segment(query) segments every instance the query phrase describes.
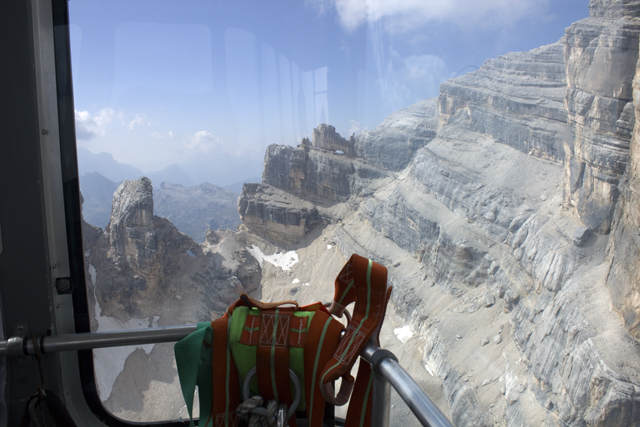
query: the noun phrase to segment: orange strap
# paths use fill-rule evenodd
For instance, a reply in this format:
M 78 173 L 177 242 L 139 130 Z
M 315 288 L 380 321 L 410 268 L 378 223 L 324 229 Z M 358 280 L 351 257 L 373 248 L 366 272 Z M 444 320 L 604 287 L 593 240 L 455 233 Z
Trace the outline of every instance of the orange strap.
M 243 298 L 247 298 L 252 305 L 262 311 L 269 310 L 285 305 L 292 305 L 297 308 L 298 306 L 298 302 L 293 300 L 288 300 L 270 303 L 265 303 L 255 299 L 251 297 L 243 291 L 240 295 L 242 300 Z
M 353 379 L 350 374 L 352 366 L 368 341 L 380 342 L 378 338 L 392 288 L 387 285 L 387 269 L 379 264 L 354 254 L 336 277 L 334 299 L 330 310 L 332 314 L 341 317 L 345 307 L 351 303 L 355 302 L 352 319 L 332 356 L 325 365 L 320 382 L 321 389 L 326 400 L 335 404 L 342 404 L 349 397 L 343 391 L 345 385 L 354 387 L 345 425 L 349 427 L 371 426 L 371 390 L 373 377 L 370 364 L 362 358 L 355 385 L 351 383 Z M 330 383 L 341 376 L 343 377 L 343 385 L 337 397 Z
M 212 376 L 213 391 L 212 398 L 212 411 L 209 419 L 203 425 L 207 426 L 211 425 L 215 427 L 236 427 L 238 423 L 236 411 L 240 401 L 240 396 L 239 375 L 228 345 L 228 331 L 230 320 L 229 316 L 224 317 L 213 321 L 211 325 L 213 329 L 213 336 L 212 347 L 213 351 Z
M 290 307 L 261 311 L 261 326 L 256 357 L 256 372 L 259 392 L 266 402 L 273 399 L 280 403 L 286 403 L 288 408 L 293 402 L 293 397 L 291 392 L 289 372 L 289 341 L 292 317 L 294 309 Z M 296 427 L 295 412 L 289 420 L 289 425 Z
M 304 346 L 305 388 L 306 409 L 309 427 L 321 427 L 323 419 L 325 406 L 326 402 L 321 391 L 319 379 L 324 365 L 331 359 L 333 352 L 339 341 L 341 332 L 344 328 L 342 324 L 329 315 L 323 307 L 317 309 L 311 321 L 308 332 L 308 337 L 313 337 L 313 339 L 307 339 Z
M 353 365 L 369 339 L 376 333 L 376 338 L 386 310 L 386 305 L 390 291 L 387 285 L 387 269 L 381 265 L 358 255 L 353 254 L 338 276 L 335 283 L 334 306 L 336 310 L 355 301 L 354 311 L 350 322 L 331 360 L 325 365 L 321 379 L 321 383 L 326 384 L 337 379 L 341 376 L 348 375 Z M 325 399 L 329 400 L 333 397 L 325 395 Z
M 371 420 L 372 383 L 373 378 L 371 365 L 361 357 L 355 386 L 349 406 L 345 423 L 345 427 L 354 427 L 371 426 Z

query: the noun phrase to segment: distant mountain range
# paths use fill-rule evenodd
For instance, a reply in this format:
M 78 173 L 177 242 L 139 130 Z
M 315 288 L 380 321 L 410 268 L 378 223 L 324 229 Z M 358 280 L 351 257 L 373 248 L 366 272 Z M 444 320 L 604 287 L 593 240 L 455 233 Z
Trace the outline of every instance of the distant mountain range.
M 85 221 L 90 224 L 98 226 L 104 229 L 109 222 L 111 213 L 111 209 L 113 194 L 121 182 L 115 182 L 109 179 L 97 172 L 89 172 L 80 176 L 80 189 L 84 199 L 82 211 Z
M 239 193 L 244 182 L 260 182 L 260 178 L 264 154 L 263 152 L 242 156 L 235 156 L 223 153 L 200 158 L 195 158 L 180 164 L 175 163 L 156 171 L 144 171 L 134 166 L 119 162 L 109 153 L 103 152 L 96 154 L 83 147 L 77 147 L 79 172 L 81 176 L 87 173 L 97 172 L 106 178 L 117 183 L 127 180 L 136 180 L 143 176 L 147 176 L 153 183 L 168 182 L 190 187 L 207 182 L 223 187 L 227 187 Z
M 205 241 L 205 233 L 208 228 L 216 230 L 221 228 L 235 230 L 241 222 L 237 206 L 239 193 L 209 183 L 205 183 L 192 187 L 188 187 L 168 182 L 164 182 L 154 186 L 153 194 L 155 215 L 166 218 L 180 230 L 200 243 Z
M 129 179 L 138 179 L 145 174 L 139 169 L 130 165 L 117 162 L 110 153 L 102 152 L 98 154 L 93 153 L 85 148 L 78 146 L 77 149 L 79 175 L 83 175 L 88 173 L 95 172 L 114 182 L 120 182 Z

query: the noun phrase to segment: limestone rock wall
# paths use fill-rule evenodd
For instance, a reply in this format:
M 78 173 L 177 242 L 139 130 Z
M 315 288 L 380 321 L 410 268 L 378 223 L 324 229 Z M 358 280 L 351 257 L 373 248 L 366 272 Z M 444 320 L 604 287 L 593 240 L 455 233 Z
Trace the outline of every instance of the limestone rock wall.
M 636 339 L 640 339 L 640 235 L 637 228 L 640 223 L 640 125 L 640 67 L 639 62 L 633 85 L 633 94 L 636 123 L 631 140 L 630 157 L 626 171 L 620 183 L 620 197 L 613 217 L 612 234 L 609 249 L 612 259 L 607 281 L 612 297 L 614 305 L 621 315 L 628 330 Z
M 429 143 L 436 135 L 438 123 L 436 101 L 435 99 L 427 99 L 397 111 L 388 116 L 382 123 L 372 130 L 365 130 L 356 137 L 355 146 L 357 156 L 365 161 L 382 169 L 393 171 L 397 171 L 406 167 L 417 150 Z
M 590 5 L 591 17 L 575 23 L 566 30 L 564 51 L 567 85 L 565 100 L 569 123 L 575 130 L 575 138 L 566 151 L 564 208 L 576 207 L 582 221 L 590 229 L 604 234 L 609 233 L 613 211 L 619 194 L 618 183 L 625 169 L 628 157 L 629 141 L 634 122 L 632 98 L 632 81 L 638 56 L 638 35 L 640 31 L 639 9 L 636 1 L 592 1 Z
M 566 125 L 567 115 L 563 102 L 566 83 L 562 43 L 558 42 L 529 52 L 510 53 L 495 59 L 488 59 L 479 70 L 441 84 L 438 102 L 440 128 L 455 122 L 460 128 L 488 135 L 497 142 L 502 143 L 534 156 L 560 162 L 564 159 L 563 141 L 572 141 L 572 129 Z
M 267 236 L 274 241 L 285 244 L 294 243 L 300 240 L 311 230 L 318 225 L 329 223 L 330 218 L 322 214 L 314 204 L 299 199 L 293 195 L 266 184 L 244 184 L 242 194 L 238 201 L 238 208 L 243 224 L 258 235 Z

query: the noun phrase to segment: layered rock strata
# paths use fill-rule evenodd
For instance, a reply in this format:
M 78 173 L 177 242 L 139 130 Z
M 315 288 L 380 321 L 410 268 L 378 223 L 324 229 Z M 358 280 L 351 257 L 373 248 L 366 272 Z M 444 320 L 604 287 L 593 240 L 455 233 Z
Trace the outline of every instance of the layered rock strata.
M 575 138 L 566 151 L 564 208 L 575 206 L 581 219 L 588 228 L 600 233 L 609 233 L 612 215 L 619 192 L 618 183 L 625 170 L 628 158 L 629 142 L 634 123 L 634 113 L 632 99 L 632 81 L 638 56 L 638 35 L 640 31 L 637 2 L 609 2 L 597 1 L 590 5 L 591 17 L 575 23 L 565 31 L 565 62 L 567 81 L 565 101 L 569 122 L 575 130 Z
M 443 83 L 438 101 L 438 109 L 441 127 L 454 123 L 460 128 L 488 135 L 497 142 L 505 144 L 525 153 L 560 163 L 564 158 L 563 142 L 572 142 L 572 129 L 566 125 L 567 115 L 563 102 L 566 85 L 562 40 L 560 42 L 527 52 L 510 53 L 495 59 L 488 59 L 478 71 L 463 76 Z
M 394 113 L 372 131 L 364 131 L 356 137 L 344 138 L 338 134 L 333 126 L 321 124 L 313 132 L 312 141 L 306 138 L 296 147 L 281 145 L 271 145 L 266 149 L 262 185 L 245 185 L 238 206 L 243 222 L 255 232 L 279 242 L 290 244 L 297 242 L 316 226 L 329 224 L 337 215 L 329 208 L 348 201 L 369 198 L 384 179 L 407 166 L 413 155 L 435 137 L 438 122 L 435 99 L 420 102 Z M 325 209 L 319 214 L 315 206 Z
M 357 156 L 370 164 L 385 170 L 398 171 L 406 167 L 417 150 L 429 143 L 436 135 L 438 124 L 438 117 L 436 99 L 427 99 L 397 111 L 388 116 L 385 120 L 374 129 L 361 132 L 356 138 L 355 145 Z
M 334 126 L 320 125 L 313 133 L 313 140 L 304 139 L 296 148 L 283 145 L 272 145 L 268 147 L 265 156 L 265 165 L 262 179 L 263 183 L 309 199 L 321 204 L 331 204 L 348 200 L 354 194 L 359 195 L 366 187 L 367 181 L 374 180 L 386 175 L 379 169 L 356 157 L 355 144 L 353 137 L 348 140 L 344 139 L 336 132 Z
M 640 222 L 640 126 L 635 125 L 631 141 L 630 158 L 626 171 L 620 184 L 620 196 L 614 215 L 612 229 L 612 235 L 609 245 L 609 251 L 612 259 L 607 281 L 612 297 L 614 305 L 623 318 L 627 329 L 636 339 L 640 339 L 640 234 L 637 229 Z M 633 84 L 636 123 L 640 123 L 640 61 Z
M 244 184 L 242 194 L 238 201 L 238 209 L 244 225 L 257 234 L 267 236 L 280 243 L 294 243 L 300 240 L 310 231 L 318 225 L 327 224 L 332 218 L 317 208 L 314 204 L 300 199 L 286 192 L 266 184 Z

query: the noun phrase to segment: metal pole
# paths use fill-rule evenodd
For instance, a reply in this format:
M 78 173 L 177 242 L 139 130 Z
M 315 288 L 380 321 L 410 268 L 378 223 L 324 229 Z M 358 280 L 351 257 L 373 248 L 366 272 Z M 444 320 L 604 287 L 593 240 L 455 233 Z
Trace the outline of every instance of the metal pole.
M 429 398 L 410 375 L 400 366 L 394 355 L 387 350 L 382 350 L 376 345 L 370 342 L 365 347 L 361 355 L 373 365 L 373 370 L 388 380 L 419 420 L 424 426 L 439 427 L 454 427 L 446 417 Z
M 97 348 L 170 342 L 178 341 L 196 330 L 196 325 L 187 325 L 185 326 L 178 326 L 104 332 L 86 333 L 36 337 L 36 342 L 42 354 L 62 351 L 73 351 Z M 31 337 L 14 337 L 7 341 L 0 341 L 0 357 L 17 357 L 36 354 Z
M 372 374 L 373 376 L 372 391 L 372 399 L 371 420 L 372 426 L 379 427 L 388 427 L 390 418 L 390 406 L 391 388 L 389 383 L 381 374 L 374 371 Z
M 392 353 L 387 350 L 381 349 L 376 344 L 368 343 L 361 354 L 373 367 L 372 414 L 374 426 L 389 426 L 390 383 L 407 404 L 423 425 L 435 427 L 452 427 L 452 425 L 407 372 L 399 364 Z M 133 330 L 73 334 L 37 337 L 35 341 L 42 353 L 46 353 L 131 345 L 136 345 L 178 341 L 196 330 L 196 325 L 187 325 Z M 0 342 L 0 357 L 17 357 L 36 354 L 31 337 L 13 337 L 8 340 Z

